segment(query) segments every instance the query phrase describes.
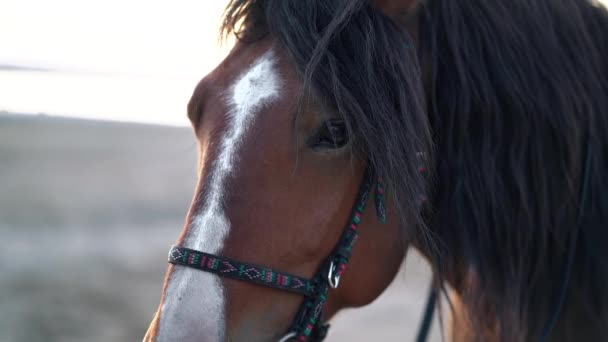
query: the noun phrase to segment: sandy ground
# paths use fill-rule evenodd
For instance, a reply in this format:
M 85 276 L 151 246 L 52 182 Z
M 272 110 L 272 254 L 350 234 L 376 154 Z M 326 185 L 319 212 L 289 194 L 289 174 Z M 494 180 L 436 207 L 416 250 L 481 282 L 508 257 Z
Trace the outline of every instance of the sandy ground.
M 167 250 L 179 233 L 194 188 L 196 148 L 189 129 L 76 120 L 45 117 L 24 117 L 2 114 L 0 122 L 0 342 L 73 341 L 137 341 L 141 339 L 158 304 L 166 263 Z M 333 320 L 329 341 L 413 341 L 426 298 L 429 275 L 427 265 L 418 255 L 410 253 L 406 265 L 388 290 L 369 307 L 344 311 Z M 438 325 L 435 321 L 431 341 L 440 341 Z

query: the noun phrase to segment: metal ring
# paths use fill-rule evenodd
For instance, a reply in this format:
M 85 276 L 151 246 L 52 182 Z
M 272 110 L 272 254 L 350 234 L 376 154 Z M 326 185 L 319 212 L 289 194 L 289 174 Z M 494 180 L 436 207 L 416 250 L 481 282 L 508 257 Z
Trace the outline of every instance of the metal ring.
M 281 338 L 278 342 L 288 342 L 289 340 L 294 338 L 297 337 L 297 332 L 293 331 L 291 331 Z
M 332 261 L 330 265 L 329 271 L 328 274 L 328 281 L 331 288 L 335 289 L 338 287 L 340 279 L 340 275 L 336 273 L 335 274 L 336 267 L 334 263 L 334 261 Z

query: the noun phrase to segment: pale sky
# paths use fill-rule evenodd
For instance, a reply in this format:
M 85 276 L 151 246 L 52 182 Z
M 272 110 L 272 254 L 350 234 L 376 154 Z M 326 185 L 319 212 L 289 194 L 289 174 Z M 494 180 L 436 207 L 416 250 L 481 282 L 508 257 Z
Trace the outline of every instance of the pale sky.
M 73 69 L 119 71 L 133 73 L 151 73 L 167 75 L 190 75 L 193 71 L 203 72 L 222 58 L 223 51 L 217 47 L 217 33 L 222 11 L 227 1 L 221 0 L 181 0 L 177 1 L 135 0 L 1 0 L 0 8 L 0 62 L 34 64 Z
M 180 0 L 176 1 L 132 0 L 1 0 L 0 5 L 0 63 L 52 68 L 69 72 L 57 75 L 49 73 L 0 72 L 0 110 L 36 113 L 41 112 L 54 114 L 118 120 L 187 125 L 185 107 L 192 90 L 198 81 L 223 59 L 230 46 L 218 47 L 218 29 L 222 12 L 227 0 Z
M 0 64 L 12 64 L 56 69 L 63 72 L 53 73 L 0 71 L 0 110 L 29 113 L 42 113 L 80 117 L 180 125 L 189 125 L 186 116 L 186 104 L 196 83 L 223 59 L 231 46 L 218 47 L 218 26 L 227 0 L 0 0 Z

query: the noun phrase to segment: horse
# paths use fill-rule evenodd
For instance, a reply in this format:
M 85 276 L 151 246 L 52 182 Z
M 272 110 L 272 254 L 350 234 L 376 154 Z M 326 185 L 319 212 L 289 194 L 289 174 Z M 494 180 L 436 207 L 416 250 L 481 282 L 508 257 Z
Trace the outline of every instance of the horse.
M 238 41 L 227 57 L 196 86 L 187 109 L 199 146 L 199 176 L 192 203 L 176 245 L 171 248 L 160 305 L 143 340 L 148 341 L 320 341 L 328 334 L 326 321 L 343 308 L 364 306 L 379 296 L 395 276 L 409 248 L 418 249 L 432 267 L 437 306 L 450 309 L 452 341 L 598 341 L 607 339 L 608 311 L 608 113 L 608 13 L 599 3 L 585 0 L 232 0 L 227 5 L 221 30 L 223 36 L 235 35 Z

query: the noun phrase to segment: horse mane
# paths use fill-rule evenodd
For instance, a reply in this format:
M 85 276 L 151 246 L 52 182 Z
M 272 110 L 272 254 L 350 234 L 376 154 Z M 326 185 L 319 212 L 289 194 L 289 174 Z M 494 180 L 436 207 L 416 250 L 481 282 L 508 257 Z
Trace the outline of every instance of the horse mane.
M 586 0 L 529 1 L 427 0 L 419 7 L 419 50 L 413 49 L 411 39 L 399 26 L 368 5 L 368 0 L 232 0 L 226 9 L 223 33 L 236 33 L 240 39 L 254 39 L 269 34 L 276 38 L 292 59 L 305 85 L 345 119 L 361 150 L 387 182 L 407 239 L 425 252 L 440 280 L 449 279 L 461 297 L 472 332 L 471 339 L 484 341 L 536 340 L 549 332 L 557 319 L 551 338 L 600 340 L 608 319 L 608 248 L 608 179 L 608 23 L 608 12 Z M 426 152 L 434 175 L 430 188 L 416 169 L 419 151 Z M 429 194 L 430 209 L 423 219 L 418 202 L 423 194 Z M 430 80 L 424 86 L 419 62 L 430 69 Z
M 559 308 L 562 297 L 567 298 L 553 336 L 569 336 L 573 339 L 584 331 L 603 335 L 606 321 L 608 273 L 606 249 L 608 214 L 608 134 L 608 15 L 604 9 L 580 0 L 538 1 L 451 1 L 431 0 L 422 9 L 420 26 L 423 49 L 429 51 L 432 74 L 429 115 L 436 143 L 436 184 L 432 198 L 436 213 L 432 227 L 449 254 L 447 259 L 461 262 L 466 269 L 456 284 L 479 340 L 536 340 L 547 331 L 551 318 Z M 444 274 L 457 268 L 454 264 L 434 264 Z

